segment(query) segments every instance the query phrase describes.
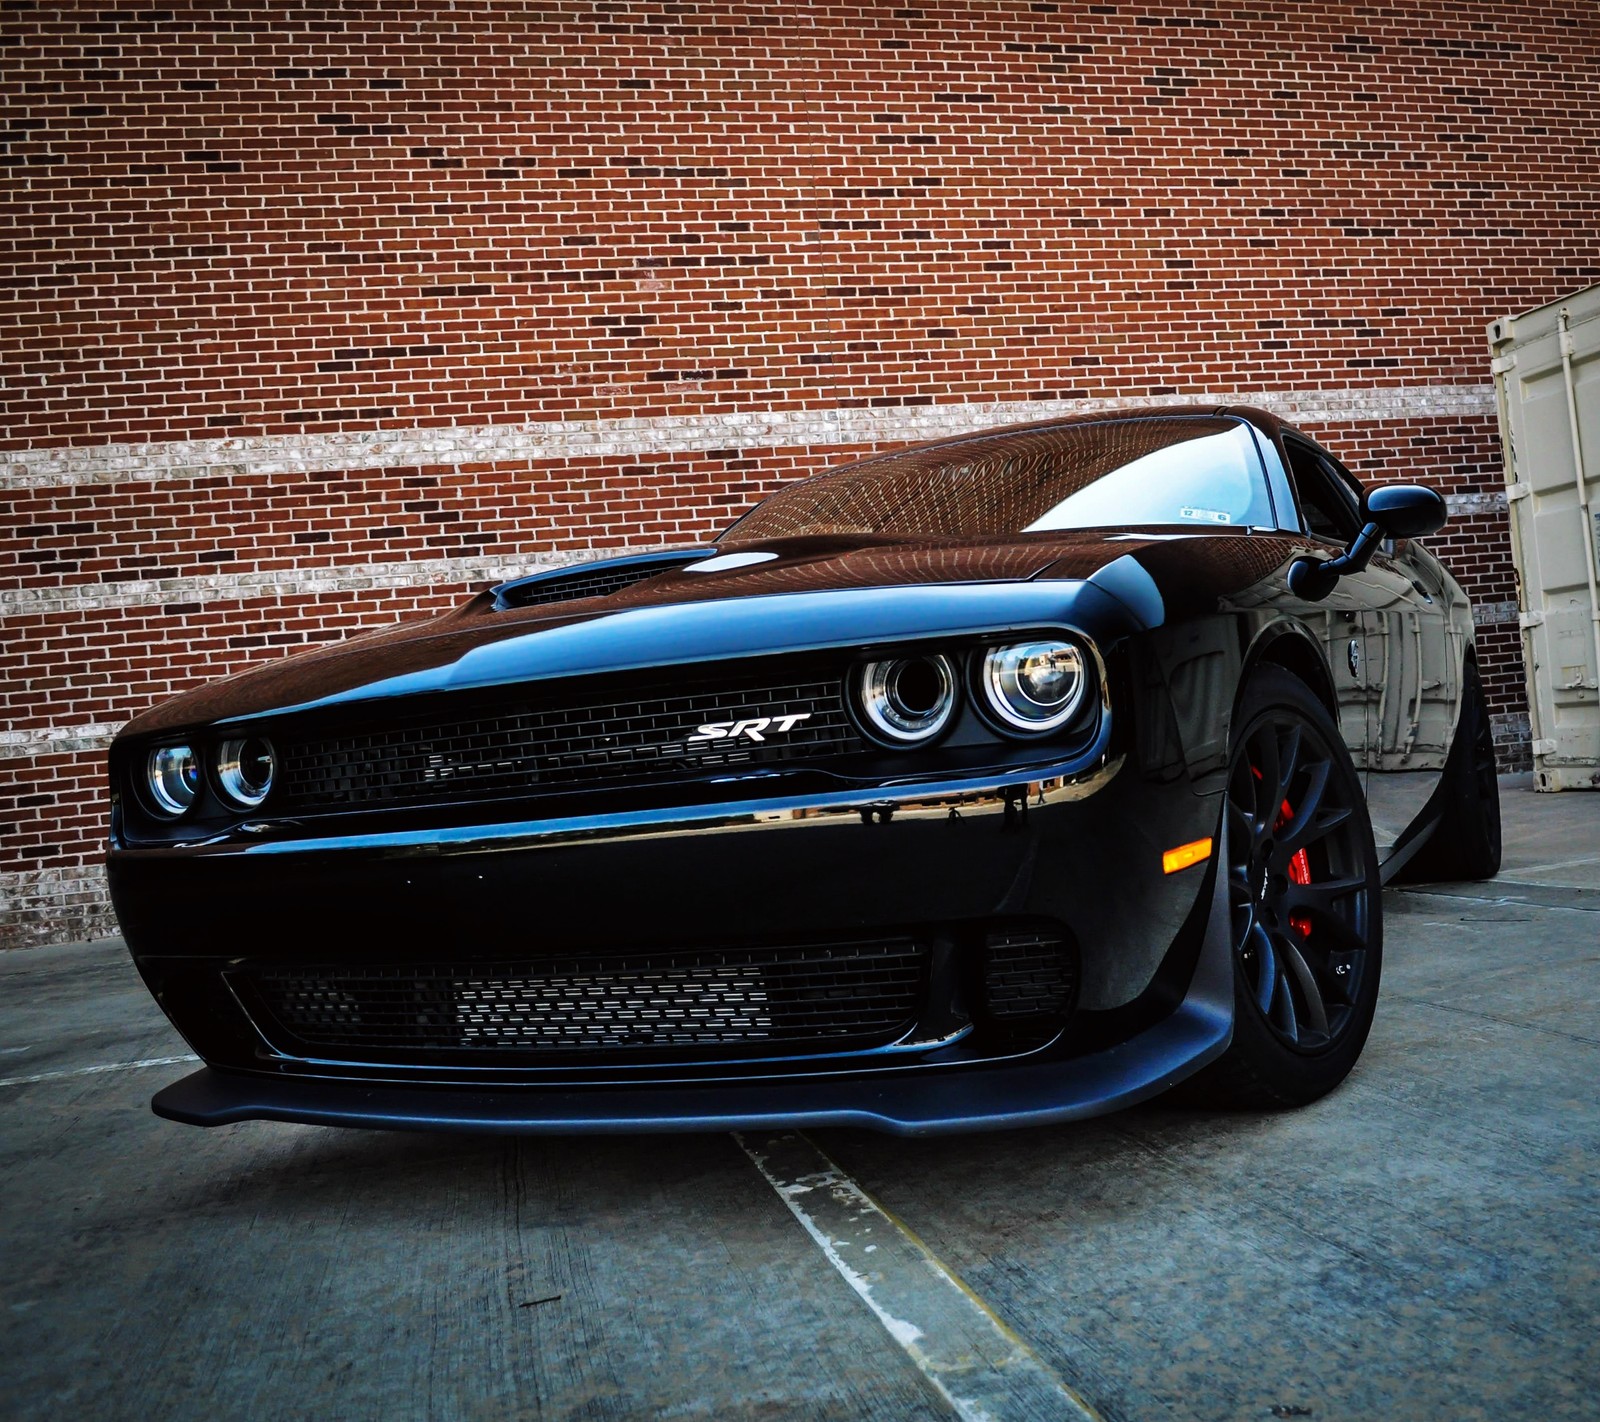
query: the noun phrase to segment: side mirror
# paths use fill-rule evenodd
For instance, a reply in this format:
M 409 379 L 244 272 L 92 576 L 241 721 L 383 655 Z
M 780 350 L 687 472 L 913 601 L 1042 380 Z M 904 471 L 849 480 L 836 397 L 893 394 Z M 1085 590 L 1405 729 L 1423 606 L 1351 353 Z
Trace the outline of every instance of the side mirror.
M 1361 507 L 1364 527 L 1343 553 L 1325 561 L 1304 556 L 1295 559 L 1286 576 L 1290 591 L 1307 601 L 1319 601 L 1329 596 L 1340 576 L 1366 568 L 1382 540 L 1416 538 L 1432 533 L 1445 523 L 1449 513 L 1442 497 L 1433 490 L 1417 485 L 1392 484 L 1378 486 L 1363 492 Z
M 1362 508 L 1364 521 L 1379 525 L 1383 538 L 1402 539 L 1423 537 L 1436 531 L 1447 522 L 1448 512 L 1444 499 L 1434 490 L 1418 485 L 1392 484 L 1377 486 L 1363 493 Z

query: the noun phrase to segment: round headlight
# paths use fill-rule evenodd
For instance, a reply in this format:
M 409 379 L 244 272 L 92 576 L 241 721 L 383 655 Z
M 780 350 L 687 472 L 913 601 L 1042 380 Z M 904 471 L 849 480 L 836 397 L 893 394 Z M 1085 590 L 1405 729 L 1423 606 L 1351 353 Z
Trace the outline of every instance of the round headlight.
M 217 778 L 226 796 L 237 805 L 247 808 L 257 807 L 266 799 L 273 786 L 276 768 L 275 755 L 269 741 L 261 737 L 242 738 L 223 741 L 218 749 Z
M 1006 729 L 1031 734 L 1041 734 L 1061 727 L 1071 719 L 1081 705 L 1087 684 L 1083 652 L 1071 642 L 1051 639 L 1027 642 L 988 649 L 983 660 L 981 680 L 988 708 Z
M 187 745 L 171 745 L 154 748 L 149 752 L 146 764 L 146 786 L 152 806 L 158 813 L 174 818 L 183 814 L 191 808 L 198 797 L 201 780 L 200 764 L 192 748 Z
M 861 712 L 870 734 L 892 745 L 907 747 L 928 743 L 946 727 L 955 709 L 956 679 L 950 660 L 940 654 L 875 661 L 864 664 L 859 673 L 858 696 Z

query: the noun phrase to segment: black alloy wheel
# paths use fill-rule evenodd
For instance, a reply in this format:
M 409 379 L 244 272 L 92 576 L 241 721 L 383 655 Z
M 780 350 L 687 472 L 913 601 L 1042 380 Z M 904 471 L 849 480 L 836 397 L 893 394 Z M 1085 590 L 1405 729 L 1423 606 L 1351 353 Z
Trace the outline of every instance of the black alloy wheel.
M 1240 702 L 1226 794 L 1226 872 L 1235 978 L 1235 1039 L 1224 1057 L 1196 1079 L 1197 1095 L 1214 1104 L 1255 1106 L 1302 1104 L 1323 1095 L 1344 1079 L 1361 1052 L 1373 1018 L 1381 969 L 1382 909 L 1378 862 L 1361 783 L 1330 713 L 1302 681 L 1276 667 L 1255 671 Z

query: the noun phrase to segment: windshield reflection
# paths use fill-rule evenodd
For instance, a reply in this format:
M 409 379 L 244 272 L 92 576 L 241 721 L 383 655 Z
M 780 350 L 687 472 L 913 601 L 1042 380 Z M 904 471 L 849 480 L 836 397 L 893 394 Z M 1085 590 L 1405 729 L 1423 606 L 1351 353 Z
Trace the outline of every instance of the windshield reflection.
M 878 456 L 788 486 L 751 510 L 718 541 L 724 550 L 738 544 L 811 535 L 849 535 L 974 537 L 1128 525 L 1173 524 L 1197 529 L 1272 525 L 1264 474 L 1252 437 L 1245 423 L 1225 417 L 1176 415 L 1097 419 L 989 434 Z

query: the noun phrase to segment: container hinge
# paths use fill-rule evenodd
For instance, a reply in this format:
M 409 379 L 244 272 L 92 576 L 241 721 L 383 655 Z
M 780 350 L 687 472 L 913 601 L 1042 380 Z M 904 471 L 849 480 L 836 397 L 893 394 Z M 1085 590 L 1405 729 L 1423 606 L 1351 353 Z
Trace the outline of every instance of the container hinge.
M 1526 629 L 1543 625 L 1546 620 L 1546 613 L 1542 610 L 1535 610 L 1518 612 L 1518 624 L 1520 629 Z
M 1532 740 L 1532 753 L 1536 758 L 1554 754 L 1558 748 L 1558 741 L 1552 737 Z
M 1506 495 L 1508 502 L 1514 502 L 1530 496 L 1532 492 L 1531 484 L 1525 481 L 1518 481 L 1508 485 Z
M 1515 352 L 1503 356 L 1492 358 L 1491 363 L 1491 373 L 1495 375 L 1506 374 L 1515 368 L 1517 362 Z

